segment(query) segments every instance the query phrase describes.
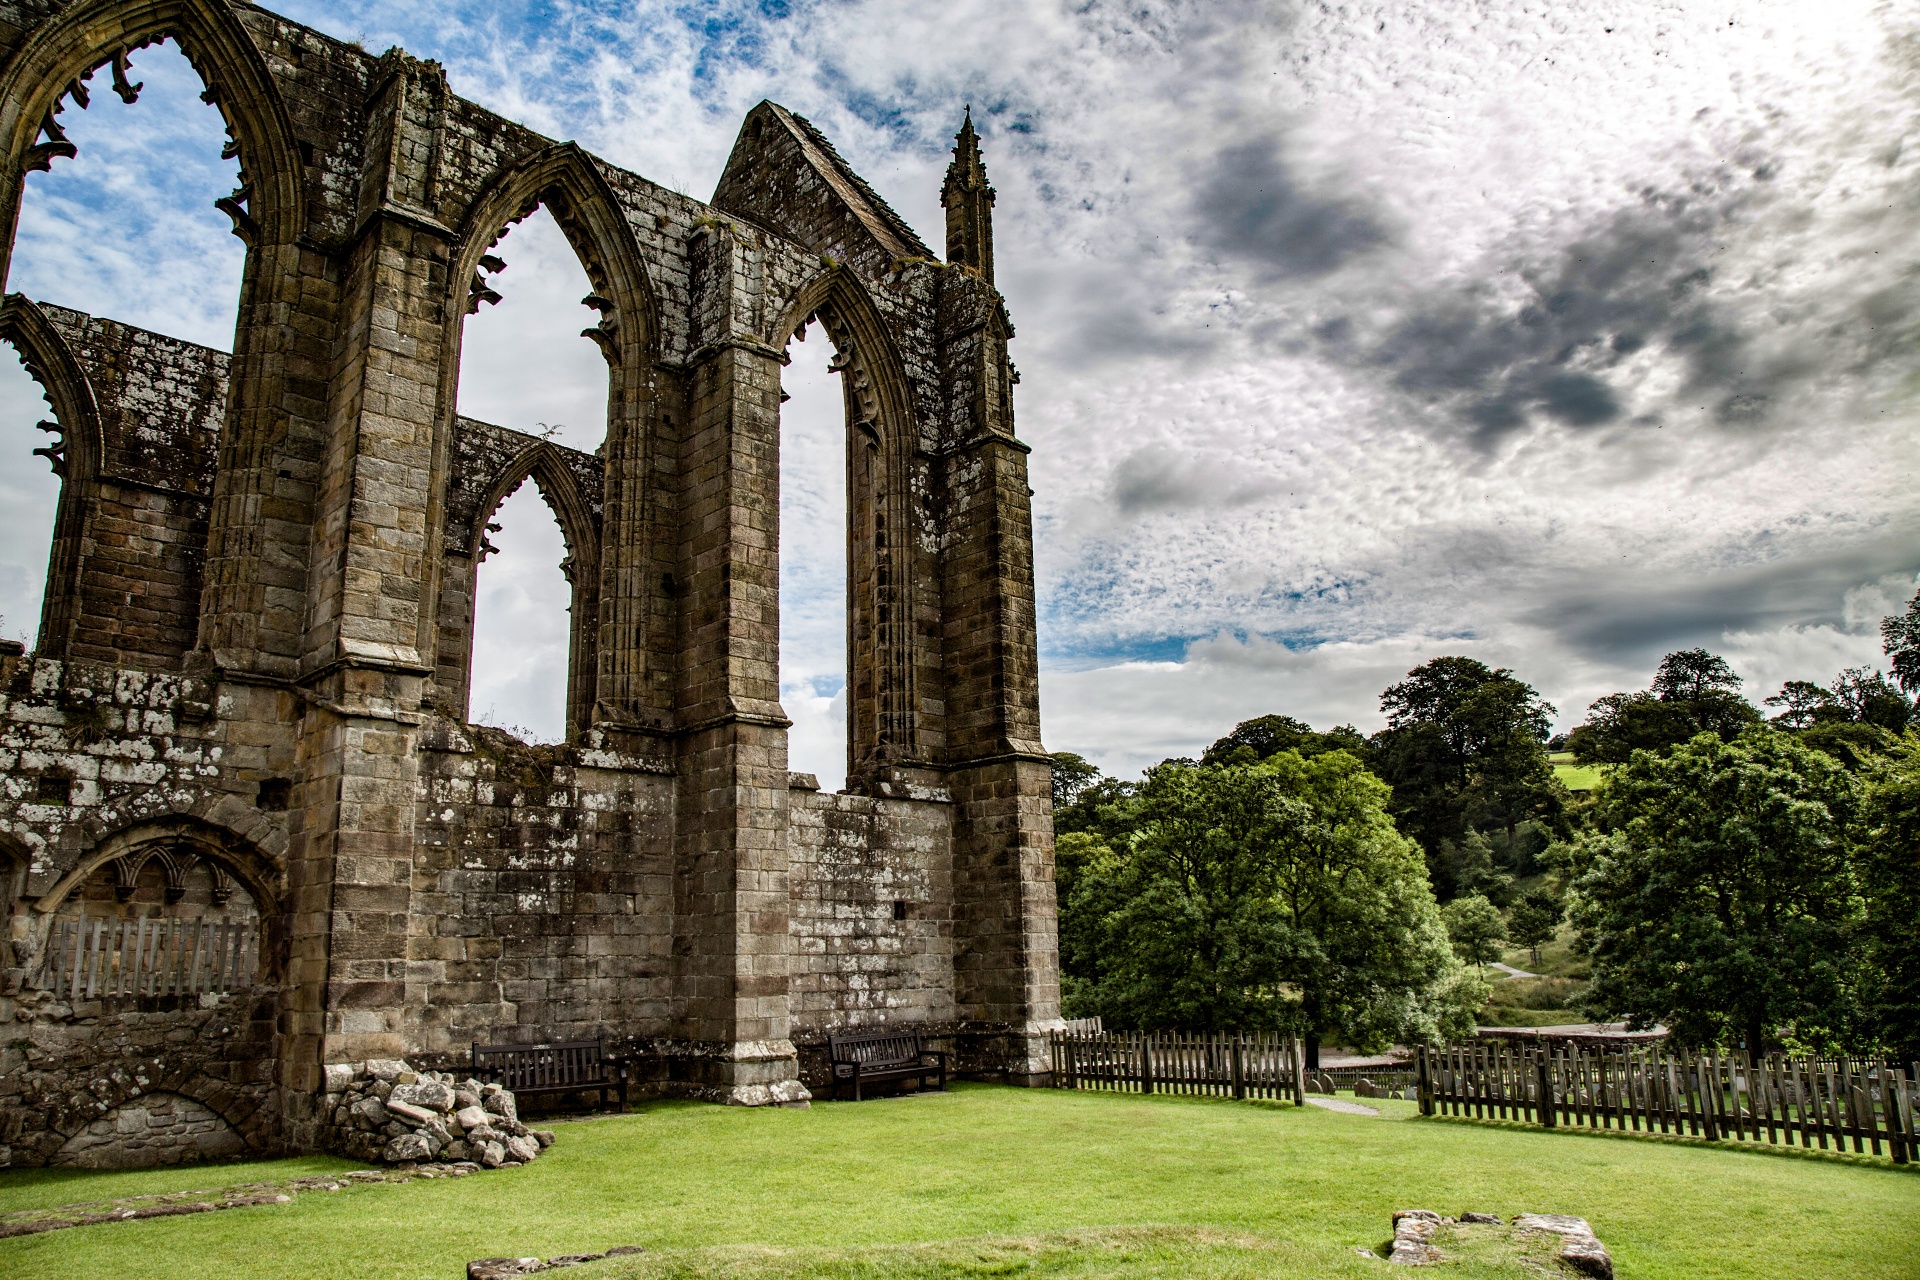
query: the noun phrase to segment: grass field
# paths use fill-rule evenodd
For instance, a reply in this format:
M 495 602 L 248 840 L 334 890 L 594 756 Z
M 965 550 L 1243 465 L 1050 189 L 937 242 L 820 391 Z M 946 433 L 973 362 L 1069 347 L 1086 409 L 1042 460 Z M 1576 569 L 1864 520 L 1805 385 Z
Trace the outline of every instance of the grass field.
M 455 1280 L 471 1257 L 551 1255 L 639 1243 L 649 1254 L 593 1264 L 578 1280 L 764 1277 L 1163 1276 L 1362 1277 L 1384 1272 L 1353 1249 L 1386 1241 L 1393 1208 L 1568 1212 L 1588 1217 L 1614 1253 L 1622 1280 L 1840 1276 L 1911 1280 L 1916 1274 L 1909 1224 L 1920 1214 L 1920 1176 L 1868 1158 L 1807 1156 L 1416 1117 L 1412 1103 L 1382 1102 L 1380 1118 L 1232 1101 L 1034 1091 L 964 1084 L 948 1094 L 756 1111 L 663 1101 L 626 1116 L 557 1125 L 557 1144 L 536 1164 L 500 1174 L 303 1194 L 290 1204 L 83 1228 L 0 1241 L 0 1274 L 15 1280 L 96 1276 Z M 303 1160 L 128 1174 L 0 1173 L 0 1211 L 337 1169 L 338 1162 Z M 1519 1274 L 1468 1264 L 1447 1271 L 1461 1277 Z
M 1576 764 L 1572 752 L 1555 752 L 1548 756 L 1556 778 L 1570 791 L 1591 791 L 1599 784 L 1604 766 L 1592 766 Z

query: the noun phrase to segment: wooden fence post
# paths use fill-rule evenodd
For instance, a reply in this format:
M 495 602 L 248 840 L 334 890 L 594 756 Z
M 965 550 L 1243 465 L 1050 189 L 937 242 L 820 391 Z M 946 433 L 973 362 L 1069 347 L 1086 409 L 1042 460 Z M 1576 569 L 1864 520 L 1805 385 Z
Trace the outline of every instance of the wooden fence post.
M 1417 1097 L 1420 1115 L 1431 1116 L 1433 1112 L 1433 1098 L 1431 1076 L 1429 1062 L 1429 1049 L 1425 1044 L 1417 1048 Z
M 1141 1092 L 1145 1095 L 1150 1095 L 1153 1091 L 1151 1048 L 1152 1033 L 1141 1033 L 1139 1043 Z
M 1304 1057 L 1299 1039 L 1295 1036 L 1290 1036 L 1288 1044 L 1292 1078 L 1292 1092 L 1294 1104 L 1298 1106 L 1305 1106 L 1304 1073 Z
M 1548 1062 L 1549 1051 L 1544 1044 L 1539 1047 L 1538 1055 L 1535 1060 L 1537 1097 L 1537 1118 L 1542 1127 L 1553 1128 L 1556 1122 L 1553 1089 Z
M 1233 1098 L 1243 1101 L 1246 1095 L 1244 1078 L 1243 1055 L 1244 1034 L 1236 1033 L 1231 1042 L 1231 1069 Z

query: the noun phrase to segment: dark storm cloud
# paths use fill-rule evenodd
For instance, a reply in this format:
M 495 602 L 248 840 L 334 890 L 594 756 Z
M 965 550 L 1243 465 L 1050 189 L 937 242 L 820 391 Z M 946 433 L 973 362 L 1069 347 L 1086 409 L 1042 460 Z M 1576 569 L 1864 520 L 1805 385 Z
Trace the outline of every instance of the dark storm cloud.
M 1518 306 L 1489 287 L 1431 299 L 1418 306 L 1363 357 L 1391 372 L 1395 386 L 1449 409 L 1475 447 L 1488 450 L 1538 416 L 1576 430 L 1620 422 L 1627 412 L 1616 378 L 1621 366 L 1649 344 L 1659 344 L 1684 363 L 1686 403 L 1709 405 L 1716 421 L 1728 427 L 1763 423 L 1782 385 L 1809 373 L 1807 364 L 1759 359 L 1728 304 L 1714 299 L 1713 255 L 1723 238 L 1736 232 L 1743 199 L 1733 195 L 1706 201 L 1648 196 L 1637 208 L 1615 215 L 1604 227 L 1564 248 L 1544 270 L 1513 263 L 1506 270 L 1524 280 L 1525 298 Z
M 1376 217 L 1353 201 L 1316 196 L 1302 190 L 1272 139 L 1262 139 L 1229 146 L 1217 153 L 1195 191 L 1195 211 L 1200 221 L 1199 242 L 1226 255 L 1255 264 L 1262 275 L 1270 279 L 1310 279 L 1331 273 L 1349 260 L 1384 243 L 1388 235 Z
M 1151 446 L 1128 455 L 1115 466 L 1112 480 L 1113 500 L 1120 511 L 1125 514 L 1237 506 L 1271 494 L 1277 489 L 1277 482 L 1222 464 L 1214 464 L 1180 455 L 1165 447 Z
M 1717 645 L 1726 633 L 1823 624 L 1842 625 L 1844 594 L 1860 583 L 1920 570 L 1920 531 L 1910 528 L 1889 534 L 1874 543 L 1821 555 L 1792 558 L 1756 567 L 1648 583 L 1622 576 L 1610 584 L 1586 579 L 1564 595 L 1519 615 L 1522 621 L 1555 632 L 1571 649 L 1593 659 L 1640 665 L 1665 652 L 1695 644 Z

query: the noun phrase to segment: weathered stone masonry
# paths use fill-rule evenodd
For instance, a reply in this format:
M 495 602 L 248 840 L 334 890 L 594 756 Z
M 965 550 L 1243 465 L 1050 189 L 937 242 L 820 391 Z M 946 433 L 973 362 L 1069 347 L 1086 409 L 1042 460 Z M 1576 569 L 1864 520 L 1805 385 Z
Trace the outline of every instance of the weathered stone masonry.
M 231 355 L 14 295 L 0 305 L 0 335 L 19 350 L 55 408 L 46 455 L 64 481 L 37 648 L 0 657 L 0 892 L 9 931 L 0 988 L 0 1162 L 155 1160 L 312 1146 L 323 1064 L 385 1057 L 452 1066 L 471 1042 L 609 1036 L 652 1087 L 747 1104 L 801 1101 L 831 1028 L 905 1022 L 949 1041 L 964 1069 L 1034 1079 L 1058 1007 L 1048 769 L 1039 738 L 1027 449 L 1013 435 L 1007 313 L 992 283 L 991 190 L 969 121 L 946 181 L 947 261 L 940 261 L 804 120 L 768 102 L 750 112 L 710 205 L 691 200 L 461 101 L 434 62 L 359 50 L 261 9 L 224 0 L 0 0 L 0 206 L 16 217 L 25 174 L 73 155 L 58 122 L 95 91 L 138 97 L 124 54 L 164 38 L 187 52 L 229 126 L 243 185 L 220 203 L 249 247 Z M 788 771 L 777 667 L 779 380 L 789 338 L 817 318 L 836 347 L 849 421 L 849 787 L 837 796 Z M 511 222 L 544 205 L 586 267 L 610 378 L 606 444 L 591 456 L 455 414 L 463 319 L 495 297 L 493 245 Z M 474 574 L 499 501 L 531 478 L 562 523 L 573 595 L 567 743 L 541 748 L 466 723 Z

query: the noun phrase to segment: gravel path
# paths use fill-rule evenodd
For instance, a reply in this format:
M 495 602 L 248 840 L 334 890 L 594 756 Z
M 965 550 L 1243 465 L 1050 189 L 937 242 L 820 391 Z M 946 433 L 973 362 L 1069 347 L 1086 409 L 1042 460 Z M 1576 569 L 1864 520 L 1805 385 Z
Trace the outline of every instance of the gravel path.
M 1375 1108 L 1358 1103 L 1336 1098 L 1309 1096 L 1304 1100 L 1310 1105 L 1346 1114 L 1377 1116 L 1381 1113 Z
M 1490 966 L 1504 972 L 1513 978 L 1533 978 L 1542 976 L 1516 968 L 1501 962 L 1491 962 Z

